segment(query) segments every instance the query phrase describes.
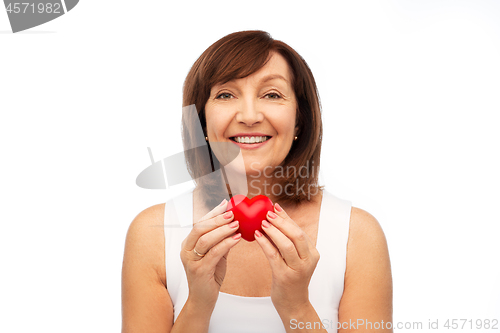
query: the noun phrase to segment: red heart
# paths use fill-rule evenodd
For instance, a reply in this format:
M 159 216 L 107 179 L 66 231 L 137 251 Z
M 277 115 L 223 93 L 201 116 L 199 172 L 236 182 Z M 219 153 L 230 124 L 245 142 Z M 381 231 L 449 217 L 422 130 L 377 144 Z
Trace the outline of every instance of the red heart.
M 263 232 L 261 228 L 262 221 L 266 220 L 267 212 L 270 211 L 274 211 L 274 207 L 272 202 L 266 195 L 259 195 L 249 200 L 245 195 L 235 195 L 229 200 L 227 211 L 233 211 L 234 217 L 233 221 L 239 221 L 239 228 L 237 232 L 240 232 L 243 239 L 250 242 L 255 240 L 254 234 L 255 230 L 259 230 Z

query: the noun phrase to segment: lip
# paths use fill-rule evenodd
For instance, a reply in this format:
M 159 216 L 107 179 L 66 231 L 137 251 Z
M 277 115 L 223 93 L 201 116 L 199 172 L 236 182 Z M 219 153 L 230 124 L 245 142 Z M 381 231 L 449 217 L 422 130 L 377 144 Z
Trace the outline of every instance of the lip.
M 261 147 L 271 140 L 272 140 L 272 136 L 270 139 L 264 142 L 260 143 L 249 144 L 245 143 L 239 143 L 235 141 L 231 140 L 231 142 L 237 145 L 242 149 L 257 149 Z
M 231 137 L 235 137 L 239 136 L 243 137 L 248 136 L 248 137 L 253 136 L 272 136 L 270 135 L 259 132 L 249 132 L 247 133 L 239 133 L 229 136 Z
M 235 137 L 240 137 L 261 136 L 267 136 L 271 138 L 261 143 L 252 143 L 254 144 L 246 143 L 241 143 L 234 141 L 230 139 L 231 142 L 237 145 L 242 149 L 246 149 L 250 150 L 253 149 L 257 149 L 263 146 L 267 143 L 273 139 L 273 136 L 258 132 L 252 132 L 250 133 L 240 133 L 233 135 L 230 136 L 230 138 Z

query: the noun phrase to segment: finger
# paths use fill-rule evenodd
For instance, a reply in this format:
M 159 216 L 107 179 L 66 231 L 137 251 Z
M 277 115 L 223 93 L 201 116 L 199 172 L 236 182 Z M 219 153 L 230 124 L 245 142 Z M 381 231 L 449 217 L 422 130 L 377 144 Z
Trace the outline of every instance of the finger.
M 186 238 L 185 250 L 189 251 L 193 250 L 194 247 L 201 236 L 219 227 L 227 224 L 234 219 L 234 212 L 230 211 L 214 217 L 208 220 L 198 222 L 194 224 L 192 229 Z
M 231 211 L 227 211 L 229 212 L 224 212 L 216 216 L 206 220 L 198 220 L 200 221 L 194 223 L 193 228 L 197 228 L 206 232 L 210 231 L 216 228 L 226 224 L 230 222 L 233 218 L 235 214 Z
M 292 241 L 300 258 L 305 259 L 311 255 L 311 251 L 310 247 L 314 245 L 306 233 L 291 219 L 277 202 L 275 205 L 275 212 L 268 212 L 267 217 L 268 221 L 278 229 L 287 237 Z
M 256 230 L 254 236 L 255 234 L 255 239 L 259 245 L 262 249 L 271 267 L 274 272 L 279 272 L 287 266 L 277 248 L 275 247 L 267 237 L 258 230 Z
M 225 212 L 227 208 L 228 201 L 225 198 L 221 203 L 205 215 L 199 220 L 202 221 L 208 220 L 212 218 Z
M 223 240 L 210 249 L 203 258 L 208 263 L 206 264 L 215 269 L 215 265 L 216 266 L 223 256 L 227 256 L 227 254 L 231 248 L 235 246 L 241 239 L 241 232 L 233 236 L 227 237 Z
M 197 252 L 202 255 L 206 254 L 213 247 L 224 239 L 237 231 L 239 225 L 239 221 L 234 221 L 230 223 L 222 226 L 202 235 L 198 240 L 193 249 L 193 254 L 195 259 L 202 259 L 196 252 Z
M 263 220 L 262 223 L 262 229 L 276 245 L 287 265 L 291 267 L 300 264 L 301 259 L 298 254 L 295 246 L 293 242 L 285 235 L 278 229 L 267 221 Z

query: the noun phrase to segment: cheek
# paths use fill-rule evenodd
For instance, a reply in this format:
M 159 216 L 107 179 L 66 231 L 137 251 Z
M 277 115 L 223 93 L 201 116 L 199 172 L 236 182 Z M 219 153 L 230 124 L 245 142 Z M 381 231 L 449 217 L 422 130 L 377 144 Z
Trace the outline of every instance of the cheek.
M 294 104 L 283 108 L 277 108 L 270 112 L 266 115 L 268 119 L 273 125 L 278 132 L 281 132 L 281 134 L 285 134 L 294 133 L 296 119 L 295 102 Z
M 275 117 L 272 121 L 273 126 L 278 133 L 283 139 L 289 136 L 293 136 L 294 135 L 295 127 L 295 119 L 294 115 L 291 115 L 287 114 L 289 115 L 284 115 L 280 117 Z
M 205 120 L 207 124 L 207 132 L 217 132 L 217 126 L 219 123 L 218 119 L 217 118 L 217 113 L 212 111 L 212 110 L 205 109 Z
M 206 112 L 206 119 L 207 133 L 218 136 L 224 135 L 223 134 L 229 124 L 230 120 L 225 117 L 219 113 L 220 114 L 213 112 Z

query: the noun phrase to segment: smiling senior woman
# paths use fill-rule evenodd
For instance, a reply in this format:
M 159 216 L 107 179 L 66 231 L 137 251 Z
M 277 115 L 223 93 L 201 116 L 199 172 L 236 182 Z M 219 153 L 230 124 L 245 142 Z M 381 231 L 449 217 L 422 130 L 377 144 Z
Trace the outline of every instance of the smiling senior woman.
M 153 206 L 140 213 L 131 224 L 127 234 L 122 274 L 123 332 L 309 332 L 392 331 L 392 281 L 387 244 L 381 227 L 372 215 L 334 196 L 317 185 L 322 129 L 319 100 L 313 75 L 305 62 L 293 49 L 262 31 L 244 31 L 228 35 L 210 46 L 193 65 L 184 84 L 183 105 L 195 105 L 197 112 L 184 117 L 183 136 L 185 147 L 203 137 L 213 153 L 207 161 L 195 149 L 186 153 L 186 162 L 196 185 L 195 189 L 163 204 Z M 274 204 L 251 242 L 242 238 L 233 213 L 227 210 L 229 197 L 241 193 L 251 198 L 261 194 L 268 196 Z M 228 158 L 226 146 L 239 148 L 238 158 Z M 196 121 L 200 121 L 203 133 L 194 130 Z

